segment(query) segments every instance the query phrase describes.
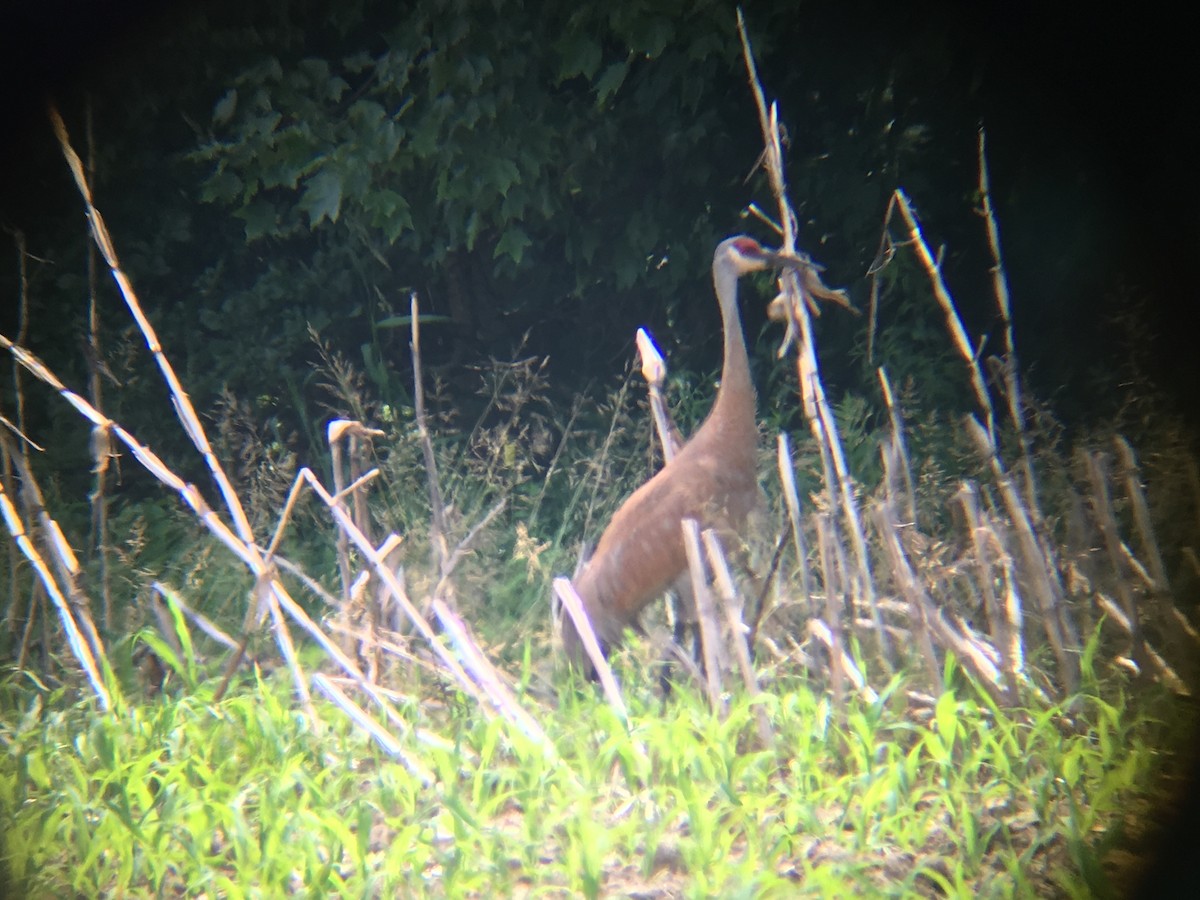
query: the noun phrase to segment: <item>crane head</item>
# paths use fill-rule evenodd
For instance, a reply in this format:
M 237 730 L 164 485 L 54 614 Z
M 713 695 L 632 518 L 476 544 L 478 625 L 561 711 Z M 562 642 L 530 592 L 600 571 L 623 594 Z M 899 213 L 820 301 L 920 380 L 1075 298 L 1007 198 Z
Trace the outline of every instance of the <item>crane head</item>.
M 738 276 L 754 271 L 758 271 L 779 265 L 781 261 L 777 253 L 764 248 L 754 239 L 744 235 L 739 235 L 725 240 L 718 245 L 714 255 L 714 270 L 731 270 Z

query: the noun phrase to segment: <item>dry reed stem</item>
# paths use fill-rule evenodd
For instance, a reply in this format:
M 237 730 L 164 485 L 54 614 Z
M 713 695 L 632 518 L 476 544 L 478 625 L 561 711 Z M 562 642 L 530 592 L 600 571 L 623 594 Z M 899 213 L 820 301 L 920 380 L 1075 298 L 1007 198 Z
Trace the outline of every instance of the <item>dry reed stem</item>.
M 415 291 L 410 294 L 411 340 L 412 362 L 414 381 L 414 418 L 421 446 L 426 473 L 431 511 L 431 559 L 433 571 L 441 573 L 447 555 L 445 510 L 433 447 L 426 420 L 420 346 L 419 312 L 417 295 Z
M 960 488 L 958 498 L 963 509 L 975 554 L 971 561 L 976 570 L 979 589 L 983 596 L 993 639 L 999 651 L 1006 690 L 1005 704 L 1012 706 L 1019 702 L 1018 683 L 1023 677 L 1023 658 L 1019 604 L 1014 587 L 1012 567 L 998 535 L 982 522 L 975 486 L 965 481 Z M 999 547 L 998 562 L 1004 573 L 1004 582 L 1008 587 L 1005 605 L 1001 603 L 995 591 L 989 542 Z
M 115 681 L 110 682 L 101 675 L 100 668 L 84 635 L 71 610 L 66 596 L 59 586 L 53 574 L 27 533 L 16 510 L 0 481 L 0 513 L 17 546 L 33 567 L 57 610 L 73 654 L 82 667 L 103 710 L 107 712 L 114 710 L 114 694 L 120 704 L 120 696 Z
M 1192 696 L 1192 690 L 1188 685 L 1147 640 L 1142 640 L 1143 664 L 1129 658 L 1118 657 L 1116 661 L 1126 667 L 1136 676 L 1143 677 L 1152 669 L 1169 689 L 1182 696 Z M 1103 592 L 1099 591 L 1095 593 L 1095 602 L 1114 624 L 1126 634 L 1132 636 L 1133 626 L 1123 609 Z
M 1091 489 L 1091 498 L 1095 520 L 1100 529 L 1106 551 L 1115 576 L 1115 587 L 1132 644 L 1132 657 L 1139 671 L 1145 672 L 1147 663 L 1145 647 L 1142 640 L 1140 623 L 1131 588 L 1125 575 L 1124 559 L 1118 526 L 1115 520 L 1109 495 L 1107 465 L 1098 452 L 1087 452 L 1084 456 Z
M 835 702 L 839 707 L 844 700 L 845 692 L 844 682 L 847 675 L 849 657 L 844 651 L 843 630 L 841 620 L 842 587 L 832 553 L 832 544 L 836 539 L 836 527 L 831 513 L 815 513 L 814 518 L 818 540 L 818 550 L 825 596 L 825 627 L 828 633 L 832 678 L 832 690 Z
M 188 395 L 184 391 L 172 365 L 164 353 L 153 326 L 143 312 L 131 283 L 121 267 L 112 241 L 100 213 L 95 207 L 80 159 L 71 146 L 64 122 L 52 105 L 49 110 L 51 122 L 62 151 L 84 201 L 94 241 L 100 250 L 124 300 L 141 333 L 168 387 L 176 413 L 186 434 L 202 457 L 222 497 L 233 523 L 234 535 L 206 504 L 192 485 L 185 485 L 155 457 L 153 462 L 138 455 L 133 443 L 126 441 L 140 461 L 162 480 L 179 484 L 176 489 L 209 527 L 249 565 L 260 582 L 267 567 L 256 546 L 252 529 L 240 499 L 215 454 Z M 301 673 L 292 651 L 290 635 L 272 600 L 271 609 L 274 630 L 307 714 L 316 721 L 305 679 Z M 92 423 L 108 429 L 117 427 L 109 419 L 89 404 Z M 58 392 L 65 397 L 70 393 L 61 388 Z M 162 472 L 155 472 L 151 466 L 157 466 Z
M 297 474 L 297 479 L 303 479 L 326 505 L 340 528 L 344 529 L 361 554 L 369 563 L 374 574 L 387 588 L 394 601 L 398 603 L 433 651 L 464 691 L 479 701 L 488 700 L 495 711 L 506 717 L 508 721 L 548 751 L 549 739 L 535 721 L 520 709 L 495 669 L 461 627 L 446 605 L 436 597 L 432 599 L 432 607 L 443 627 L 452 635 L 462 655 L 462 665 L 437 637 L 429 624 L 409 599 L 406 592 L 379 552 L 358 529 L 347 512 L 323 486 L 311 470 L 304 468 Z M 353 667 L 347 674 L 356 675 L 358 670 Z M 480 702 L 481 707 L 487 712 L 487 703 Z M 325 646 L 333 647 L 325 637 Z M 475 679 L 466 673 L 468 668 Z
M 1131 504 L 1134 525 L 1139 537 L 1143 552 L 1147 557 L 1152 579 L 1151 590 L 1156 593 L 1166 594 L 1170 593 L 1170 584 L 1156 539 L 1154 529 L 1145 495 L 1140 481 L 1138 464 L 1133 449 L 1123 437 L 1118 435 L 1113 439 L 1123 471 L 1126 495 Z
M 876 529 L 890 563 L 892 573 L 901 594 L 908 603 L 910 620 L 917 647 L 921 655 L 931 687 L 940 684 L 940 662 L 933 645 L 928 612 L 932 604 L 909 564 L 894 523 L 894 515 L 884 502 L 874 506 L 873 515 Z
M 682 519 L 681 527 L 700 635 L 706 691 L 712 711 L 723 718 L 727 710 L 722 700 L 721 672 L 725 665 L 723 649 L 710 588 L 706 577 L 703 553 L 701 549 L 699 526 L 695 519 Z
M 80 161 L 71 146 L 61 116 L 51 107 L 50 116 L 61 147 L 85 203 L 94 238 L 169 387 L 176 411 L 186 432 L 203 457 L 233 519 L 236 536 L 205 503 L 193 485 L 183 483 L 160 460 L 125 431 L 77 395 L 67 390 L 35 357 L 0 336 L 0 342 L 28 369 L 44 379 L 95 425 L 108 428 L 129 447 L 139 461 L 159 479 L 175 490 L 208 528 L 256 573 L 256 597 L 268 606 L 278 641 L 303 703 L 315 721 L 308 694 L 280 608 L 281 604 L 376 702 L 386 708 L 386 704 L 348 658 L 338 650 L 292 600 L 256 548 L 247 517 L 237 495 L 214 454 L 200 422 L 135 295 L 130 282 L 119 265 L 113 244 L 98 210 L 94 207 Z M 450 671 L 469 692 L 474 687 L 469 677 L 444 649 L 404 594 L 394 575 L 386 569 L 372 545 L 308 470 L 302 470 L 297 479 L 306 478 L 372 565 Z M 494 672 L 486 665 L 473 670 L 497 708 L 511 713 L 511 707 Z M 509 720 L 546 747 L 546 737 L 532 720 L 518 716 Z M 416 296 L 412 298 L 414 337 L 414 355 L 419 404 L 421 401 Z M 431 450 L 422 415 L 419 422 L 427 450 Z M 434 494 L 435 515 L 442 515 L 440 495 Z M 436 470 L 431 469 L 431 491 L 437 491 Z
M 94 241 L 100 250 L 124 300 L 168 386 L 176 413 L 187 435 L 203 458 L 231 516 L 236 533 L 245 547 L 250 548 L 254 543 L 252 530 L 239 498 L 213 451 L 201 423 L 170 362 L 163 353 L 155 330 L 143 312 L 131 283 L 120 266 L 111 238 L 98 210 L 94 207 L 90 188 L 85 178 L 81 161 L 71 146 L 64 122 L 55 108 L 51 105 L 49 115 L 61 148 L 84 202 Z
M 327 424 L 326 433 L 330 454 L 336 501 L 343 504 L 345 496 L 352 496 L 354 505 L 351 518 L 368 539 L 374 543 L 366 501 L 366 491 L 361 489 L 379 470 L 363 473 L 364 461 L 362 449 L 373 437 L 383 436 L 384 432 L 369 428 L 356 420 L 336 419 Z M 352 579 L 348 536 L 338 528 L 334 537 L 343 597 L 339 613 L 348 623 L 354 607 L 365 594 L 368 578 Z M 368 632 L 359 642 L 359 657 L 367 662 L 367 679 L 378 683 L 381 660 L 375 649 L 380 623 L 380 604 L 365 603 Z M 271 552 L 277 547 L 285 525 L 285 517 L 281 518 L 271 545 Z M 291 502 L 285 508 L 285 514 L 290 515 Z M 288 499 L 293 502 L 294 492 Z
M 868 704 L 874 704 L 878 699 L 877 693 L 871 688 L 853 660 L 841 647 L 840 642 L 827 624 L 821 618 L 813 618 L 808 621 L 806 628 L 808 634 L 823 644 L 834 659 L 832 667 L 836 673 L 844 673 L 863 701 Z M 834 696 L 838 696 L 837 690 Z
M 941 307 L 954 345 L 966 365 L 976 400 L 985 415 L 987 435 L 991 444 L 995 446 L 995 420 L 993 407 L 984 380 L 977 353 L 972 348 L 952 297 L 942 277 L 940 261 L 936 261 L 925 240 L 910 202 L 902 189 L 896 188 L 885 216 L 885 229 L 894 209 L 898 209 L 906 223 L 912 243 L 932 285 L 935 298 Z
M 108 510 L 107 485 L 110 462 L 113 458 L 111 437 L 106 431 L 94 430 L 92 443 L 94 487 L 88 497 L 92 512 L 93 540 L 89 543 L 96 548 L 99 565 L 102 619 L 106 633 L 111 630 L 113 611 L 109 569 Z M 102 372 L 111 375 L 105 364 L 101 341 L 100 310 L 98 295 L 98 271 L 96 247 L 92 241 L 86 241 L 86 278 L 88 301 L 88 323 L 85 347 L 88 370 L 88 394 L 96 409 L 104 409 Z M 85 101 L 85 143 L 88 155 L 88 171 L 94 175 L 96 169 L 93 106 L 90 97 Z
M 319 726 L 320 721 L 313 706 L 307 677 L 300 664 L 290 632 L 283 617 L 280 604 L 273 595 L 272 587 L 279 584 L 276 578 L 269 581 L 265 576 L 259 578 L 255 587 L 256 603 L 261 606 L 266 605 L 270 614 L 272 630 L 291 677 L 302 706 L 314 726 Z
M 1034 585 L 1034 594 L 1043 615 L 1043 625 L 1060 667 L 1066 695 L 1074 694 L 1079 688 L 1079 661 L 1080 641 L 1065 600 L 1065 593 L 1052 557 L 1047 555 L 1047 549 L 1038 538 L 1028 515 L 1010 478 L 1006 475 L 997 484 L 1017 536 L 1018 556 L 1024 562 L 1026 578 Z
M 385 752 L 397 760 L 427 788 L 436 784 L 437 779 L 433 772 L 421 764 L 418 759 L 408 754 L 400 743 L 374 720 L 356 703 L 322 673 L 318 673 L 313 676 L 314 686 L 378 744 Z
M 906 521 L 916 522 L 916 494 L 911 472 L 911 464 L 904 435 L 904 431 L 892 388 L 885 370 L 882 366 L 877 368 L 877 373 L 888 412 L 891 431 L 891 445 L 897 457 L 896 462 L 903 478 L 904 490 L 900 499 L 902 504 L 901 511 Z
M 956 616 L 953 623 L 949 621 L 918 580 L 904 550 L 894 523 L 894 516 L 885 503 L 880 503 L 873 511 L 875 522 L 892 565 L 893 573 L 913 611 L 918 643 L 925 657 L 931 684 L 939 684 L 940 674 L 931 639 L 936 635 L 939 644 L 956 654 L 961 665 L 971 672 L 975 680 L 999 703 L 1004 702 L 1004 688 L 1001 675 L 996 663 L 1000 656 L 996 650 L 971 633 Z
M 17 663 L 18 672 L 24 668 L 37 606 L 36 597 L 31 593 L 27 607 L 22 610 L 18 591 L 20 550 L 15 542 L 7 547 L 9 580 L 8 591 L 9 603 L 5 613 L 5 631 L 12 631 L 24 618 L 25 626 L 20 642 Z M 16 343 L 22 345 L 27 342 L 29 330 L 28 253 L 27 239 L 23 231 L 4 225 L 4 230 L 12 234 L 17 256 L 17 319 L 18 327 Z M 15 423 L 0 414 L 0 425 L 12 431 L 21 440 L 40 452 L 44 449 L 31 440 L 25 433 L 25 399 L 21 365 L 15 358 L 12 363 L 13 391 L 15 407 Z M 0 445 L 3 467 L 0 473 L 11 491 L 15 490 L 11 477 L 9 446 L 7 442 Z
M 1001 361 L 1001 371 L 1009 415 L 1020 445 L 1027 505 L 1035 512 L 1037 520 L 1041 521 L 1041 516 L 1030 440 L 1026 429 L 1011 309 L 1010 293 L 1002 258 L 998 223 L 991 200 L 990 183 L 986 153 L 986 134 L 982 126 L 978 132 L 978 149 L 979 193 L 981 200 L 980 212 L 985 221 L 989 248 L 994 263 L 991 269 L 993 289 L 1003 330 L 1004 355 Z
M 390 716 L 397 715 L 353 663 L 306 614 L 294 601 L 280 582 L 270 574 L 270 566 L 254 548 L 246 546 L 207 505 L 193 484 L 186 483 L 171 471 L 153 451 L 141 444 L 121 426 L 92 408 L 83 398 L 66 388 L 51 371 L 32 354 L 0 335 L 0 347 L 7 348 L 27 370 L 54 389 L 82 415 L 94 424 L 108 428 L 132 453 L 148 472 L 177 493 L 205 527 L 252 571 L 258 584 L 265 584 L 270 590 L 256 590 L 256 600 L 264 601 L 274 617 L 276 605 L 282 607 L 363 690 Z M 302 470 L 293 486 L 286 509 L 290 509 L 306 475 L 315 483 L 315 477 L 307 470 Z M 450 666 L 453 674 L 470 690 L 470 680 L 456 667 Z M 320 487 L 317 491 L 331 508 L 335 505 L 334 498 Z M 282 621 L 276 617 L 273 621 L 278 638 L 284 632 Z M 292 671 L 294 683 L 304 684 L 295 667 Z M 281 647 L 290 666 L 294 665 L 294 656 Z M 300 688 L 301 700 L 308 698 L 307 688 Z M 436 649 L 441 647 L 436 640 L 431 643 Z M 262 608 L 257 604 L 252 604 L 250 610 Z M 228 684 L 228 674 L 221 688 Z M 346 523 L 352 525 L 346 513 Z M 411 615 L 417 611 L 405 609 Z
M 716 533 L 711 529 L 705 529 L 701 535 L 708 562 L 714 576 L 714 582 L 724 610 L 729 631 L 744 686 L 754 708 L 760 741 L 763 747 L 773 746 L 774 738 L 766 712 L 760 704 L 753 703 L 754 698 L 760 696 L 761 690 L 754 668 L 747 638 L 749 631 L 742 618 L 736 590 L 729 566 Z
M 663 452 L 664 464 L 671 461 L 683 444 L 682 436 L 674 423 L 666 406 L 661 390 L 666 374 L 666 365 L 651 336 L 642 328 L 638 328 L 635 339 L 641 361 L 641 371 L 648 385 L 650 403 L 655 427 Z
M 79 395 L 69 389 L 35 356 L 22 348 L 15 346 L 0 334 L 0 345 L 7 349 L 33 374 L 56 391 L 72 406 L 95 426 L 107 430 L 129 449 L 137 461 L 152 475 L 165 485 L 175 491 L 211 533 L 249 567 L 256 572 L 264 567 L 261 557 L 234 533 L 207 504 L 195 486 L 182 480 L 148 447 L 142 444 L 121 426 L 98 411 Z
M 327 424 L 326 437 L 331 455 L 331 466 L 335 495 L 339 497 L 343 494 L 346 480 L 343 444 L 341 438 L 350 425 L 350 420 L 336 419 Z M 336 535 L 335 550 L 342 587 L 342 600 L 344 608 L 350 605 L 352 579 L 349 553 L 349 539 L 343 531 L 338 530 Z M 277 536 L 281 534 L 283 525 L 290 515 L 293 492 L 285 509 L 276 532 Z
M 565 611 L 571 618 L 576 628 L 577 633 L 592 665 L 610 706 L 623 722 L 628 721 L 628 711 L 623 701 L 619 687 L 600 647 L 589 618 L 570 580 L 564 577 L 558 577 L 553 580 L 553 589 Z
M 521 705 L 498 670 L 491 663 L 470 634 L 466 625 L 454 610 L 440 598 L 435 596 L 432 601 L 432 608 L 445 632 L 454 643 L 465 666 L 474 676 L 496 708 L 506 719 L 527 737 L 538 745 L 547 759 L 558 759 L 554 745 L 540 725 Z
M 878 612 L 865 534 L 852 493 L 851 482 L 835 419 L 828 405 L 820 378 L 810 312 L 816 309 L 814 294 L 830 299 L 838 294 L 825 288 L 816 274 L 816 267 L 805 257 L 795 252 L 795 215 L 787 198 L 777 108 L 773 102 L 768 110 L 758 76 L 743 17 L 738 10 L 738 28 L 749 80 L 755 98 L 765 149 L 762 161 L 778 206 L 782 233 L 783 252 L 805 265 L 785 269 L 782 276 L 784 303 L 790 335 L 799 335 L 797 346 L 797 366 L 803 410 L 818 444 L 832 461 L 837 477 L 834 482 L 827 479 L 834 508 L 840 503 L 856 563 L 855 574 L 851 581 L 856 597 L 867 604 L 877 625 L 876 636 L 884 665 L 894 672 L 893 652 Z
M 806 603 L 812 598 L 812 586 L 808 560 L 808 549 L 803 527 L 794 470 L 791 459 L 790 441 L 786 433 L 782 432 L 777 435 L 777 466 L 783 491 L 784 501 L 796 555 L 800 579 L 801 592 Z
M 195 610 L 176 592 L 158 581 L 153 581 L 151 585 L 151 590 L 163 597 L 169 597 L 174 604 L 179 608 L 182 614 L 211 639 L 229 649 L 236 649 L 238 644 L 232 637 L 204 615 Z

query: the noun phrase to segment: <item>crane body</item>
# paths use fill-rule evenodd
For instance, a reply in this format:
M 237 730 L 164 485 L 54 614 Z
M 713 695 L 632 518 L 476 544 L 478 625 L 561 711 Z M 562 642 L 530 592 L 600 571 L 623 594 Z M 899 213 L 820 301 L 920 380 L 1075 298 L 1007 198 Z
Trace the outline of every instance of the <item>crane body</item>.
M 697 431 L 672 460 L 624 501 L 604 531 L 594 553 L 574 583 L 590 622 L 605 652 L 620 643 L 625 628 L 636 627 L 639 613 L 687 572 L 681 522 L 690 518 L 727 536 L 736 535 L 757 501 L 756 455 L 757 443 L 756 399 L 737 304 L 737 283 L 741 275 L 787 262 L 746 236 L 723 240 L 714 253 L 713 280 L 722 318 L 724 351 L 721 378 L 712 410 Z M 563 620 L 564 647 L 571 663 L 590 671 L 575 625 L 567 614 Z

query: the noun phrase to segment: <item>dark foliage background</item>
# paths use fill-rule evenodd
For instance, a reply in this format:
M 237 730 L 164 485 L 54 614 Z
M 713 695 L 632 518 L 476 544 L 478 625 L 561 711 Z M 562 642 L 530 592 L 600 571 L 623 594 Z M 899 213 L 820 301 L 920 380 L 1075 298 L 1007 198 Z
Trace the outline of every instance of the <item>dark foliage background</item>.
M 61 1 L 6 9 L 2 48 L 6 135 L 0 154 L 0 223 L 25 232 L 32 255 L 30 345 L 76 384 L 82 384 L 86 283 L 81 208 L 43 116 L 44 97 L 55 97 L 80 148 L 91 108 L 98 197 L 125 263 L 201 409 L 229 390 L 297 446 L 302 462 L 319 462 L 321 419 L 310 330 L 364 371 L 381 402 L 403 405 L 408 395 L 407 331 L 398 320 L 413 288 L 445 322 L 427 328 L 430 363 L 467 407 L 470 362 L 521 351 L 549 355 L 552 390 L 565 397 L 624 368 L 636 326 L 649 325 L 681 372 L 711 372 L 718 363 L 717 318 L 706 277 L 709 248 L 731 231 L 764 229 L 739 217 L 748 200 L 765 199 L 754 165 L 759 141 L 733 28 L 733 7 L 723 2 L 619 3 L 600 9 L 478 0 L 327 4 L 312 0 L 107 6 Z M 768 90 L 777 96 L 790 137 L 791 189 L 804 219 L 800 242 L 861 305 L 888 193 L 902 185 L 916 201 L 930 235 L 946 244 L 946 274 L 976 332 L 994 331 L 981 227 L 973 214 L 976 127 L 987 125 L 993 180 L 1014 294 L 1018 342 L 1035 387 L 1073 425 L 1112 415 L 1117 385 L 1132 369 L 1186 407 L 1199 372 L 1184 320 L 1193 300 L 1188 256 L 1198 245 L 1194 160 L 1197 103 L 1181 23 L 1159 16 L 1049 14 L 1033 4 L 909 5 L 752 2 L 745 6 Z M 947 358 L 935 308 L 901 271 L 882 309 L 880 351 L 893 376 L 956 386 L 927 399 L 943 411 L 967 406 L 958 378 L 937 378 Z M 111 412 L 159 447 L 178 441 L 161 391 L 131 339 L 108 279 L 101 279 L 109 319 L 108 361 L 126 386 Z M 829 384 L 838 395 L 874 392 L 861 321 L 826 316 L 821 342 Z M 15 252 L 0 254 L 0 327 L 15 334 Z M 67 412 L 47 403 L 41 428 L 79 430 Z M 747 308 L 747 334 L 768 350 L 761 310 Z

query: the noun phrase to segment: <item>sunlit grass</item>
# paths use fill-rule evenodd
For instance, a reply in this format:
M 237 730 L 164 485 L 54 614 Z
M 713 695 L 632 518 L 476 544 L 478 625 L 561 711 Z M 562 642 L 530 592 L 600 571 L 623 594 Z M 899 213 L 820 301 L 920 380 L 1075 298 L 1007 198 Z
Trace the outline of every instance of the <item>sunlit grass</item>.
M 509 738 L 499 721 L 463 706 L 410 706 L 405 714 L 451 739 L 446 748 L 410 739 L 405 748 L 436 775 L 429 785 L 380 751 L 332 710 L 319 706 L 316 727 L 291 704 L 286 680 L 253 680 L 216 705 L 186 695 L 132 708 L 119 716 L 97 716 L 87 703 L 64 709 L 61 695 L 10 685 L 6 689 L 0 795 L 8 874 L 29 895 L 397 896 L 621 895 L 651 889 L 669 896 L 810 896 L 944 893 L 961 897 L 1103 892 L 1105 833 L 1121 827 L 1125 803 L 1146 792 L 1158 757 L 1148 739 L 1155 724 L 1119 691 L 1090 688 L 1060 708 L 1003 712 L 949 671 L 948 686 L 931 708 L 916 706 L 899 677 L 874 705 L 851 701 L 842 713 L 800 681 L 762 698 L 777 738 L 774 748 L 758 747 L 752 709 L 738 699 L 723 722 L 690 694 L 666 702 L 634 692 L 627 726 L 587 690 L 565 689 L 557 712 L 545 720 L 559 759 Z

